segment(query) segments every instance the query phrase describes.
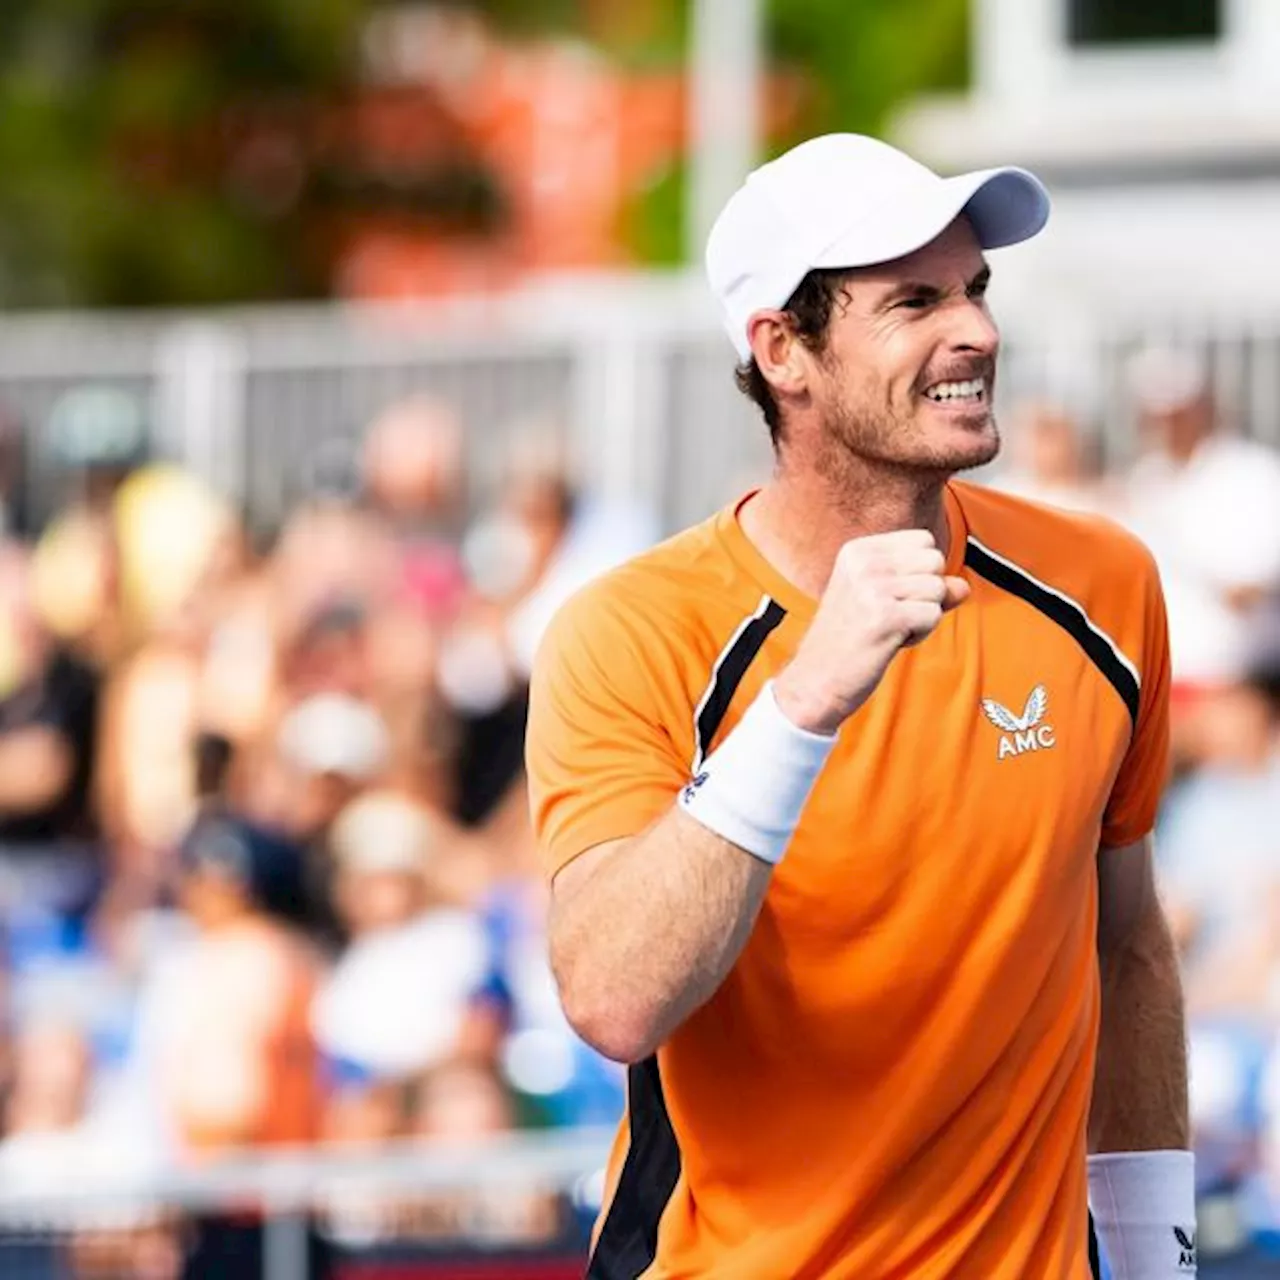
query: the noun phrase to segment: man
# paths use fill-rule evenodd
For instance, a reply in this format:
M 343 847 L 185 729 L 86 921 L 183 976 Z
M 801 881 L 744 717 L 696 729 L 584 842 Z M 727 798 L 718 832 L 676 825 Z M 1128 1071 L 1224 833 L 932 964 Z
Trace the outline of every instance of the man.
M 1114 498 L 1101 474 L 1093 442 L 1070 411 L 1050 402 L 1030 401 L 1018 406 L 1015 415 L 1013 436 L 1015 444 L 1011 466 L 1001 472 L 997 486 L 1006 493 L 1072 511 L 1100 514 L 1114 507 Z
M 319 1128 L 319 1055 L 307 1021 L 319 974 L 319 961 L 292 922 L 299 913 L 304 884 L 301 850 L 275 833 L 228 812 L 211 809 L 197 818 L 180 845 L 178 901 L 195 931 L 179 946 L 161 955 L 143 986 L 128 1076 L 162 1135 L 186 1154 L 201 1159 L 234 1149 L 299 1144 L 313 1140 Z
M 31 556 L 13 545 L 0 547 L 0 916 L 8 930 L 9 961 L 20 969 L 46 962 L 67 945 L 65 923 L 82 923 L 97 899 L 103 872 L 103 859 L 93 807 L 91 781 L 94 769 L 100 692 L 98 674 L 52 636 L 38 611 Z
M 564 1006 L 582 1036 L 630 1066 L 628 1119 L 618 1137 L 590 1277 L 1081 1280 L 1090 1275 L 1085 1170 L 1103 1245 L 1119 1280 L 1164 1280 L 1194 1272 L 1193 1175 L 1187 1144 L 1183 1018 L 1173 948 L 1152 888 L 1149 835 L 1165 770 L 1168 664 L 1159 584 L 1147 552 L 1114 527 L 950 481 L 952 473 L 991 461 L 1000 443 L 990 407 L 998 337 L 984 298 L 989 272 L 982 251 L 1032 236 L 1047 220 L 1047 195 L 1031 175 L 1007 169 L 944 180 L 878 141 L 842 134 L 812 140 L 754 173 L 723 211 L 708 243 L 708 270 L 742 363 L 739 377 L 763 408 L 777 447 L 776 477 L 762 490 L 586 589 L 554 623 L 536 670 L 528 753 L 535 815 L 554 886 L 549 940 Z
M 1245 677 L 1250 654 L 1267 625 L 1280 585 L 1280 454 L 1264 444 L 1225 429 L 1202 351 L 1151 346 L 1132 357 L 1125 372 L 1136 415 L 1140 455 L 1126 478 L 1122 506 L 1128 523 L 1150 548 L 1159 566 L 1168 605 L 1175 705 L 1198 709 L 1199 698 Z

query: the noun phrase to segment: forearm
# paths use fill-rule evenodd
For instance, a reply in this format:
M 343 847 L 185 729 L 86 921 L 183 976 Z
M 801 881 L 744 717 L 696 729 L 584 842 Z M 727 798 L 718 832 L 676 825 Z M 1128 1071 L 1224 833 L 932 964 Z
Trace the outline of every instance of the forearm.
M 558 894 L 551 923 L 552 959 L 566 1012 L 578 1032 L 604 1054 L 621 1061 L 639 1061 L 654 1051 L 689 1015 L 715 993 L 745 946 L 769 885 L 773 866 L 747 853 L 674 808 L 645 834 L 609 851 L 584 884 L 562 901 Z
M 1185 1149 L 1190 1145 L 1187 1094 L 1186 1040 L 1183 998 L 1172 935 L 1153 891 L 1128 937 L 1100 951 L 1102 990 L 1101 1029 L 1088 1137 L 1090 1152 L 1143 1151 Z

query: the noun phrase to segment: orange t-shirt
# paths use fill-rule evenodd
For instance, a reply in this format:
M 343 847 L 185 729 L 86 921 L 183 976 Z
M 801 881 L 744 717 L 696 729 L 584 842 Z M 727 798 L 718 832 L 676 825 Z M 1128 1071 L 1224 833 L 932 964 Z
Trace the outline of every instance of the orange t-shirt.
M 899 654 L 870 700 L 845 725 L 773 880 L 751 939 L 721 987 L 649 1060 L 630 1068 L 628 1115 L 617 1138 L 590 1277 L 724 1277 L 733 1280 L 973 1280 L 1087 1280 L 1086 1128 L 1100 1011 L 1096 943 L 1098 848 L 1135 842 L 1151 829 L 1166 771 L 1168 662 L 1162 593 L 1150 554 L 1118 528 L 959 483 L 948 486 L 949 570 L 967 578 L 973 593 L 924 643 Z M 817 605 L 771 568 L 741 531 L 735 506 L 590 585 L 561 612 L 544 644 L 534 676 L 527 757 L 537 829 L 550 874 L 593 845 L 639 833 L 670 808 L 698 759 L 731 731 L 764 682 L 787 664 Z

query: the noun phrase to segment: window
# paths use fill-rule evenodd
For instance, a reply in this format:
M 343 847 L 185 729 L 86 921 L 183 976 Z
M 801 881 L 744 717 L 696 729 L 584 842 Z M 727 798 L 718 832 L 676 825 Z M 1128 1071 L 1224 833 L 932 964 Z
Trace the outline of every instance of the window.
M 1223 33 L 1223 16 L 1224 0 L 1068 0 L 1069 41 L 1076 46 L 1128 45 L 1150 43 L 1217 40 Z

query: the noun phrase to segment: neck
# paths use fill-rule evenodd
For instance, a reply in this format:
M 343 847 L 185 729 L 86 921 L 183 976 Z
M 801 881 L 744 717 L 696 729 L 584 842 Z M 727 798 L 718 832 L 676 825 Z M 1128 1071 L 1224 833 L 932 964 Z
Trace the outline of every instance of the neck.
M 822 596 L 841 546 L 851 539 L 900 530 L 922 528 L 931 531 L 944 554 L 948 552 L 949 534 L 943 500 L 947 474 L 913 472 L 856 459 L 836 474 L 812 468 L 790 467 L 781 459 L 774 478 L 741 512 L 742 528 L 760 552 L 789 580 L 813 598 Z

